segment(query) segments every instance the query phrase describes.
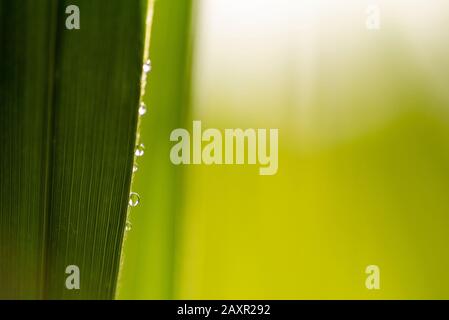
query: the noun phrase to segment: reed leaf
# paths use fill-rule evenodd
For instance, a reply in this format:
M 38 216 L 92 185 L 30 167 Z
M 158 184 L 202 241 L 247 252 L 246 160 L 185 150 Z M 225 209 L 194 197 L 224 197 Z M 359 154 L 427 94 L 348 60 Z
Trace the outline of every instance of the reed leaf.
M 106 299 L 114 298 L 126 218 L 137 127 L 145 33 L 145 17 L 147 1 L 99 0 L 24 0 L 20 1 L 0 0 L 0 139 L 1 144 L 0 167 L 0 298 L 15 299 Z M 77 265 L 80 271 L 80 290 L 68 290 L 65 284 L 67 278 L 66 269 L 68 265 Z M 80 30 L 66 28 L 66 9 L 71 4 L 80 8 Z

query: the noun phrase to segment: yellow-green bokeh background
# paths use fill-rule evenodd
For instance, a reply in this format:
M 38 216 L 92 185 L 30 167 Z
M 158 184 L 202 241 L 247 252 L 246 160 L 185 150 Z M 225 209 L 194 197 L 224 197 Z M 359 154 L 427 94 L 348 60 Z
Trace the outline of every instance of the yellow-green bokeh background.
M 245 299 L 449 299 L 449 117 L 449 3 L 440 0 L 420 1 L 250 0 L 246 1 L 208 0 L 194 2 L 161 0 L 156 5 L 151 53 L 154 69 L 147 87 L 149 111 L 142 121 L 141 137 L 148 147 L 132 186 L 142 197 L 142 205 L 131 210 L 132 229 L 127 236 L 118 298 Z M 276 176 L 258 176 L 258 166 L 197 166 L 175 167 L 169 161 L 169 132 L 178 127 L 191 128 L 192 120 L 201 120 L 204 128 L 279 128 L 279 170 Z M 381 273 L 381 289 L 373 292 L 365 288 L 365 267 L 372 264 L 379 265 Z M 381 28 L 377 32 L 365 29 L 366 6 L 373 3 L 381 8 Z M 192 12 L 194 30 L 191 34 L 186 27 L 189 23 L 186 12 Z M 192 60 L 189 53 L 194 42 Z

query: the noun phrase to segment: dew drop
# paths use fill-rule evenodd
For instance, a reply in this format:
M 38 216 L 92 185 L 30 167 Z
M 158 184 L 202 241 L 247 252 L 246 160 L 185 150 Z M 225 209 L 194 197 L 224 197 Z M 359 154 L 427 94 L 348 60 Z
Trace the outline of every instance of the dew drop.
M 138 167 L 135 163 L 133 166 L 133 171 L 132 172 L 134 173 L 138 171 Z
M 140 200 L 140 196 L 136 193 L 135 192 L 131 192 L 130 194 L 129 201 L 129 206 L 134 207 L 135 207 L 139 204 Z
M 140 144 L 136 147 L 135 152 L 135 156 L 139 157 L 143 156 L 145 147 L 144 146 L 143 144 Z
M 151 62 L 152 61 L 148 60 L 144 63 L 143 68 L 143 70 L 145 74 L 147 74 L 151 71 L 152 67 Z
M 125 231 L 126 229 L 126 231 L 130 231 L 132 229 L 132 225 L 130 221 L 126 221 Z
M 147 108 L 145 104 L 146 103 L 141 102 L 139 109 L 139 115 L 142 116 L 145 114 L 146 114 L 147 110 Z

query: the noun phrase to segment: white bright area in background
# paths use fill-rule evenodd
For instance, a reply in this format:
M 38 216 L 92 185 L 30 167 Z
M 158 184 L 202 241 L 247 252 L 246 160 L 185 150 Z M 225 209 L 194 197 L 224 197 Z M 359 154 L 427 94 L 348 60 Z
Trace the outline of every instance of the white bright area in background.
M 199 5 L 194 76 L 194 117 L 200 119 L 212 119 L 227 127 L 254 125 L 289 128 L 316 146 L 355 135 L 388 121 L 401 110 L 401 106 L 392 106 L 385 102 L 391 94 L 388 71 L 384 60 L 390 58 L 384 48 L 390 46 L 391 37 L 407 46 L 407 50 L 399 46 L 400 53 L 417 64 L 432 85 L 436 81 L 435 90 L 443 91 L 444 85 L 441 80 L 444 76 L 432 59 L 445 59 L 441 55 L 441 38 L 447 27 L 449 3 L 443 0 L 226 0 L 199 0 Z M 381 29 L 377 31 L 366 30 L 367 9 L 368 5 L 378 5 L 381 11 Z M 366 97 L 373 97 L 372 101 L 366 101 Z

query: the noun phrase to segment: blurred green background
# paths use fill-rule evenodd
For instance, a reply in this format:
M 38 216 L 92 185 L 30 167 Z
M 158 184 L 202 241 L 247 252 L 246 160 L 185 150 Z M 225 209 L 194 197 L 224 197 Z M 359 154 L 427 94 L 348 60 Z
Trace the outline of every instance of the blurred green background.
M 156 0 L 151 49 L 153 71 L 149 78 L 146 100 L 149 110 L 141 122 L 141 139 L 146 145 L 146 154 L 139 162 L 132 189 L 141 195 L 141 205 L 131 210 L 132 229 L 127 234 L 118 298 L 157 299 L 177 298 L 186 299 L 445 299 L 449 298 L 449 233 L 449 59 L 449 3 L 440 0 L 346 1 L 326 0 L 207 0 L 199 1 Z M 223 166 L 196 165 L 177 167 L 170 163 L 170 131 L 182 127 L 191 130 L 192 120 L 201 120 L 204 128 L 279 128 L 279 170 L 276 176 L 258 176 L 258 166 L 241 165 Z M 365 29 L 367 4 L 377 4 L 381 11 L 381 27 L 377 32 Z M 365 268 L 372 264 L 379 265 L 381 274 L 381 290 L 367 290 Z

